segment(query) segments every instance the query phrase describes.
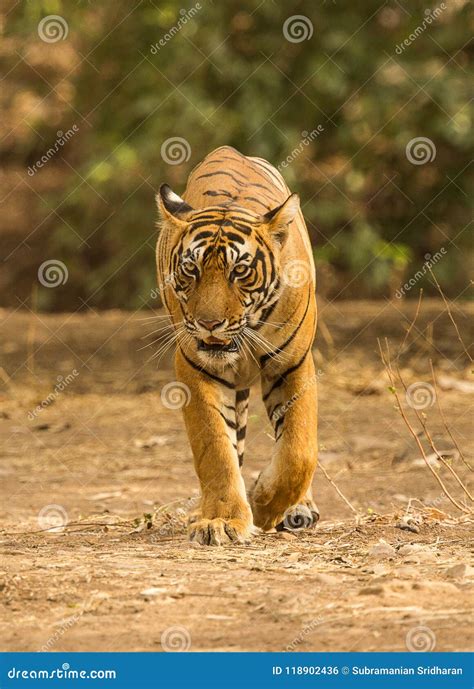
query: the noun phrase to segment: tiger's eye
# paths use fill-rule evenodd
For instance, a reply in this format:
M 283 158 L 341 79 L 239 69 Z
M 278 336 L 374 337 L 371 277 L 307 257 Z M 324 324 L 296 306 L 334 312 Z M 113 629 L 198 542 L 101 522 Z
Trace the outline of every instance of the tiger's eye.
M 196 277 L 197 271 L 197 267 L 195 263 L 190 259 L 184 259 L 181 263 L 181 268 L 183 272 L 183 273 L 189 277 Z
M 241 278 L 245 277 L 250 273 L 251 269 L 249 266 L 243 264 L 235 266 L 232 272 L 233 276 L 237 278 Z

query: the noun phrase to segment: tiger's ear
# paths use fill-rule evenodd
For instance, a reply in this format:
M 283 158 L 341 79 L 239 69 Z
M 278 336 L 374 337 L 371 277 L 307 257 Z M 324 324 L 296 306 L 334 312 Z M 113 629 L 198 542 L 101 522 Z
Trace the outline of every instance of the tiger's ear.
M 299 198 L 297 194 L 291 194 L 284 203 L 268 212 L 263 217 L 263 221 L 269 226 L 269 230 L 273 239 L 282 247 L 287 239 L 289 226 L 300 209 Z
M 187 217 L 194 209 L 185 202 L 181 197 L 174 193 L 170 187 L 166 184 L 162 184 L 156 197 L 156 200 L 159 213 L 162 221 L 168 221 L 174 224 L 181 224 L 186 223 Z

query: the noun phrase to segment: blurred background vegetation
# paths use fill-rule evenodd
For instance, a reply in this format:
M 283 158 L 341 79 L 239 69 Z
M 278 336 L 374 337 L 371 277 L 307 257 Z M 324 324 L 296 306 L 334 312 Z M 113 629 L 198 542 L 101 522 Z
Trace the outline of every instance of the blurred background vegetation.
M 471 218 L 469 164 L 472 143 L 469 60 L 472 55 L 473 6 L 464 0 L 446 0 L 439 16 L 402 50 L 396 50 L 435 8 L 417 0 L 334 2 L 211 1 L 107 0 L 100 2 L 5 0 L 0 11 L 2 34 L 0 53 L 2 73 L 0 140 L 1 171 L 0 304 L 16 307 L 25 302 L 46 310 L 74 310 L 80 308 L 132 308 L 155 305 L 154 247 L 156 239 L 154 193 L 164 180 L 181 193 L 190 170 L 213 148 L 227 143 L 250 155 L 263 156 L 277 166 L 298 148 L 306 132 L 323 129 L 282 171 L 290 187 L 300 195 L 315 251 L 320 292 L 329 298 L 389 297 L 442 247 L 447 251 L 434 270 L 446 293 L 453 298 L 464 292 L 468 281 Z M 52 290 L 38 285 L 38 266 L 49 258 L 65 262 L 69 275 L 66 284 Z M 310 19 L 314 31 L 310 39 L 292 43 L 283 36 L 284 21 L 292 15 L 302 15 Z M 406 146 L 415 137 L 431 138 L 436 150 L 435 160 L 415 166 L 407 159 Z M 189 143 L 191 154 L 181 165 L 164 162 L 159 150 L 169 137 L 182 137 Z M 67 24 L 67 36 L 48 44 L 38 36 L 38 23 L 47 15 L 60 15 Z M 62 134 L 75 127 L 77 131 L 41 169 L 32 168 Z M 416 298 L 419 285 L 433 291 L 428 273 L 407 296 Z

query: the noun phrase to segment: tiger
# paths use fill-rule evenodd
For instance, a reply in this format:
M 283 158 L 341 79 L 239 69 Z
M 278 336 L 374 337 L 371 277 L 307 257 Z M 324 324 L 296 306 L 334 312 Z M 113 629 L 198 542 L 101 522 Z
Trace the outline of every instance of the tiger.
M 159 231 L 156 252 L 158 284 L 166 312 L 170 316 L 176 343 L 175 370 L 177 381 L 187 392 L 184 421 L 201 490 L 199 509 L 189 518 L 188 539 L 201 545 L 226 545 L 230 543 L 247 543 L 259 528 L 264 531 L 314 525 L 320 517 L 310 491 L 317 460 L 317 376 L 311 352 L 316 330 L 315 269 L 310 241 L 297 194 L 291 193 L 278 170 L 262 158 L 245 156 L 228 145 L 213 150 L 191 171 L 182 197 L 164 183 L 156 195 Z M 275 443 L 270 461 L 247 493 L 241 471 L 243 463 L 250 387 L 259 380 L 264 405 L 273 428 Z

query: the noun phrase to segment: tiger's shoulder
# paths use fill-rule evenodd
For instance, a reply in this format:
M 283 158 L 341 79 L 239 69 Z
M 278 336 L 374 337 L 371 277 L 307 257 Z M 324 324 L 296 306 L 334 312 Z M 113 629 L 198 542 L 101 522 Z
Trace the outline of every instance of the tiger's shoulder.
M 219 171 L 234 173 L 236 177 L 240 179 L 237 183 L 247 186 L 253 184 L 258 184 L 274 192 L 274 201 L 281 201 L 289 195 L 290 191 L 279 171 L 270 163 L 261 157 L 247 156 L 231 146 L 223 145 L 213 150 L 191 171 L 188 181 L 188 185 L 198 179 L 208 178 L 219 175 Z

